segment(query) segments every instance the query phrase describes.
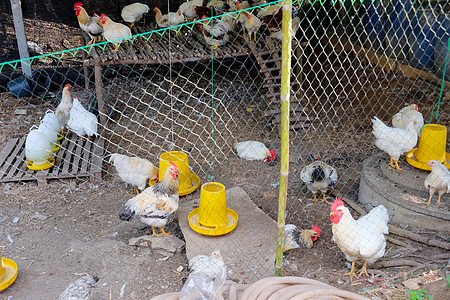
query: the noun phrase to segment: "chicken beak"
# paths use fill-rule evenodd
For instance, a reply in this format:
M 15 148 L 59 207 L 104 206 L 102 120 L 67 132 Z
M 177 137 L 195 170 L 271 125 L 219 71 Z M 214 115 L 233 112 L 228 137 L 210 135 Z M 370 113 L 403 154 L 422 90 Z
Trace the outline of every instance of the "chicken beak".
M 338 213 L 334 212 L 330 212 L 330 216 L 332 216 Z

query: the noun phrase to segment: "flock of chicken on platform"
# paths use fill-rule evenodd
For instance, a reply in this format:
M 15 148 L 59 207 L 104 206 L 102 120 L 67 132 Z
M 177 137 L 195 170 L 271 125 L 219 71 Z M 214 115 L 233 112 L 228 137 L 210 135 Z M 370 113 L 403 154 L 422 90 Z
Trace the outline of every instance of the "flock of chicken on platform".
M 179 201 L 179 189 L 180 185 L 178 168 L 173 162 L 167 167 L 162 178 L 158 178 L 158 169 L 146 159 L 114 153 L 110 155 L 109 162 L 113 164 L 121 180 L 136 187 L 137 195 L 128 200 L 119 214 L 121 220 L 130 220 L 137 217 L 144 223 L 152 227 L 154 236 L 171 236 L 163 230 L 168 221 L 177 212 Z M 348 274 L 352 278 L 363 274 L 367 275 L 366 267 L 384 256 L 389 217 L 387 209 L 382 205 L 377 206 L 366 215 L 355 220 L 341 199 L 337 198 L 330 206 L 333 238 L 348 260 L 352 262 L 352 269 Z M 402 172 L 398 164 L 399 157 L 412 150 L 416 145 L 424 123 L 422 114 L 418 110 L 417 105 L 413 104 L 402 109 L 393 117 L 392 123 L 393 127 L 389 127 L 376 117 L 372 120 L 376 146 L 390 156 L 390 166 Z M 66 85 L 63 91 L 62 101 L 55 112 L 62 124 L 81 136 L 97 134 L 97 122 L 85 122 L 81 118 L 90 118 L 87 111 L 76 108 L 82 105 L 71 94 L 71 85 Z M 220 1 L 205 2 L 200 0 L 194 0 L 182 4 L 176 13 L 162 15 L 158 7 L 154 8 L 157 24 L 161 27 L 173 26 L 182 23 L 188 18 L 210 17 L 211 3 L 217 14 L 225 13 L 225 7 L 231 8 L 233 6 Z M 76 3 L 75 8 L 80 26 L 93 39 L 100 33 L 109 41 L 132 35 L 129 27 L 112 21 L 104 15 L 90 17 L 80 3 Z M 301 170 L 300 178 L 314 195 L 313 201 L 317 201 L 316 193 L 323 192 L 322 201 L 327 202 L 325 193 L 334 187 L 338 180 L 338 175 L 336 169 L 319 160 L 306 166 Z M 302 230 L 292 224 L 285 225 L 284 250 L 303 247 L 310 248 L 320 235 L 321 230 L 319 226 L 314 226 L 310 229 Z M 427 163 L 433 169 L 424 182 L 431 195 L 426 205 L 430 205 L 433 194 L 437 191 L 439 195 L 438 206 L 442 194 L 450 192 L 450 173 L 441 162 L 432 160 Z M 276 153 L 258 141 L 246 141 L 235 144 L 236 152 L 240 158 L 251 160 L 261 160 L 272 163 L 276 158 Z M 122 18 L 133 26 L 148 10 L 148 6 L 135 2 L 122 10 Z M 253 20 L 265 19 L 260 14 L 256 16 L 246 11 L 242 19 L 237 19 L 246 29 L 249 35 L 255 34 L 258 30 L 249 26 Z M 212 35 L 213 45 L 218 42 L 215 31 L 210 31 L 206 21 L 203 25 L 203 32 L 206 39 L 206 31 Z M 280 13 L 280 7 L 275 5 L 270 7 L 263 13 L 276 15 Z M 358 259 L 364 262 L 358 275 L 355 270 L 355 264 Z M 235 3 L 234 7 L 238 9 L 245 8 L 248 2 Z M 229 19 L 224 18 L 214 26 L 214 30 L 221 27 L 220 23 L 227 23 Z M 211 257 L 221 260 L 220 252 L 215 251 Z M 157 181 L 154 185 L 147 187 L 148 179 Z M 157 233 L 156 226 L 162 233 Z
M 257 40 L 257 33 L 263 30 L 272 38 L 281 40 L 283 36 L 282 29 L 282 2 L 250 11 L 246 9 L 266 3 L 266 1 L 249 1 L 237 2 L 230 0 L 228 2 L 216 1 L 192 0 L 181 4 L 176 12 L 169 12 L 163 15 L 160 9 L 155 6 L 153 10 L 158 27 L 165 28 L 179 25 L 194 20 L 203 20 L 199 26 L 206 43 L 214 49 L 227 43 L 230 39 L 230 34 L 237 31 L 239 25 L 247 33 L 248 37 Z M 84 8 L 82 3 L 78 2 L 74 6 L 80 28 L 91 37 L 90 45 L 103 35 L 106 40 L 115 44 L 116 46 L 113 52 L 117 52 L 121 42 L 132 35 L 131 29 L 149 10 L 148 5 L 137 2 L 123 7 L 120 15 L 124 21 L 131 24 L 129 26 L 113 21 L 103 13 L 99 17 L 95 12 L 91 17 Z M 293 8 L 292 32 L 295 35 L 301 21 L 296 14 L 297 9 Z M 236 12 L 237 16 L 228 12 Z M 218 18 L 215 16 L 223 16 Z

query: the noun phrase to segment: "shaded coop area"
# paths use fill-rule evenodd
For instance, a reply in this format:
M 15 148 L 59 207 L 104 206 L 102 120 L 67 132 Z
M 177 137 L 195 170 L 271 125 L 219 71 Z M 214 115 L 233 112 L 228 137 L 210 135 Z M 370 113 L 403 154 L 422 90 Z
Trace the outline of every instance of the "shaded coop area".
M 281 42 L 270 37 L 265 27 L 261 28 L 256 42 L 249 39 L 239 26 L 228 43 L 214 51 L 204 40 L 197 23 L 191 28 L 183 26 L 178 34 L 171 30 L 158 32 L 151 10 L 132 30 L 137 39 L 122 43 L 117 53 L 112 52 L 113 46 L 107 43 L 83 50 L 69 50 L 89 43 L 89 38 L 78 29 L 72 2 L 36 1 L 34 5 L 23 0 L 27 37 L 43 47 L 43 53 L 68 50 L 66 54 L 34 59 L 31 67 L 47 70 L 52 82 L 47 92 L 17 99 L 8 92 L 7 81 L 20 75 L 20 68 L 4 65 L 0 73 L 1 123 L 0 158 L 4 158 L 0 167 L 2 201 L 0 251 L 17 262 L 21 271 L 16 282 L 1 295 L 26 298 L 32 290 L 37 298 L 55 298 L 82 273 L 94 274 L 101 279 L 92 291 L 94 298 L 119 298 L 140 299 L 180 290 L 189 273 L 186 249 L 164 250 L 156 249 L 141 241 L 136 247 L 128 245 L 130 239 L 151 234 L 151 229 L 136 221 L 123 223 L 118 215 L 125 202 L 135 195 L 133 188 L 122 183 L 107 156 L 113 152 L 144 157 L 157 164 L 161 153 L 174 150 L 188 153 L 190 169 L 201 178 L 201 182 L 218 181 L 228 189 L 239 188 L 260 211 L 275 222 L 278 218 L 280 159 L 272 166 L 260 161 L 249 161 L 237 158 L 233 144 L 245 140 L 260 140 L 281 156 L 280 128 Z M 393 115 L 406 105 L 416 103 L 425 119 L 449 127 L 448 93 L 449 81 L 443 81 L 440 68 L 420 66 L 425 60 L 412 59 L 403 47 L 388 42 L 391 15 L 382 15 L 365 5 L 327 2 L 298 7 L 302 22 L 292 41 L 290 130 L 286 222 L 305 229 L 318 224 L 322 229 L 321 236 L 311 249 L 291 249 L 284 254 L 283 275 L 307 277 L 327 283 L 341 289 L 383 299 L 408 299 L 405 290 L 426 288 L 434 298 L 444 297 L 446 290 L 443 278 L 448 274 L 448 232 L 393 221 L 384 257 L 368 270 L 371 276 L 351 281 L 345 275 L 349 266 L 343 254 L 331 239 L 330 205 L 323 202 L 311 202 L 312 194 L 300 180 L 300 169 L 318 158 L 337 169 L 339 180 L 333 191 L 327 194 L 329 201 L 338 196 L 344 199 L 354 218 L 362 216 L 367 208 L 360 199 L 360 178 L 365 162 L 381 152 L 374 144 L 371 119 L 376 115 L 389 126 Z M 60 100 L 62 87 L 67 83 L 73 84 L 73 93 L 99 120 L 99 138 L 89 142 L 72 135 L 65 139 L 55 157 L 58 165 L 43 175 L 28 171 L 24 167 L 23 143 L 31 125 L 38 123 L 48 109 L 54 109 Z M 233 256 L 267 257 L 259 243 L 251 239 L 236 240 L 230 232 Z M 90 12 L 105 13 L 120 22 L 120 8 L 131 1 L 85 1 L 84 5 Z M 259 278 L 236 260 L 223 256 L 231 266 L 230 278 L 241 283 L 250 283 Z M 6 21 L 1 24 L 6 37 L 1 62 L 18 58 L 12 25 Z M 185 238 L 176 216 L 165 229 L 183 242 Z M 179 199 L 182 204 L 198 205 L 200 189 Z M 383 20 L 382 30 L 374 26 L 375 37 L 367 33 L 366 20 Z M 427 192 L 422 190 L 415 203 L 415 210 L 426 210 Z M 247 231 L 270 232 L 255 220 L 245 223 Z M 443 195 L 443 207 L 430 207 L 429 212 L 448 212 L 448 195 Z M 440 8 L 431 14 L 437 21 L 447 8 L 438 1 L 431 1 Z M 9 7 L 0 3 L 1 13 L 11 19 Z M 204 237 L 204 244 L 214 249 L 215 239 Z M 407 6 L 414 18 L 421 5 Z M 167 2 L 158 3 L 163 13 L 167 13 Z M 423 272 L 420 283 L 411 278 Z M 395 11 L 396 6 L 386 6 L 386 12 Z M 180 3 L 170 1 L 170 8 L 176 8 Z M 408 166 L 404 157 L 399 161 L 402 167 Z M 380 161 L 385 162 L 388 154 L 382 153 Z M 438 38 L 438 32 L 434 26 L 430 31 Z M 386 166 L 375 169 L 386 174 Z M 42 31 L 42 24 L 54 31 Z M 389 188 L 399 182 L 388 181 Z M 435 116 L 439 98 L 439 115 Z M 66 32 L 62 40 L 57 37 Z

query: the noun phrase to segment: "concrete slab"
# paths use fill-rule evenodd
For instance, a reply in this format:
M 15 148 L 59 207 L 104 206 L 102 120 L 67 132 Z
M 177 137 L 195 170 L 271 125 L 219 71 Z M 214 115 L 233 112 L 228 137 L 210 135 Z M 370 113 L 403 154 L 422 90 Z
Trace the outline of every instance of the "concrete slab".
M 237 187 L 226 190 L 227 200 L 227 206 L 235 211 L 239 216 L 237 227 L 231 232 L 225 235 L 216 237 L 211 237 L 202 235 L 192 230 L 189 225 L 188 220 L 188 216 L 189 212 L 198 207 L 199 199 L 187 202 L 181 200 L 178 215 L 180 226 L 186 241 L 186 253 L 188 259 L 201 254 L 209 255 L 215 249 L 219 249 L 229 270 L 229 278 L 238 282 L 255 282 L 260 279 L 273 276 L 275 271 L 275 260 L 276 248 L 277 226 L 276 222 L 270 218 L 260 209 L 253 202 L 242 188 Z

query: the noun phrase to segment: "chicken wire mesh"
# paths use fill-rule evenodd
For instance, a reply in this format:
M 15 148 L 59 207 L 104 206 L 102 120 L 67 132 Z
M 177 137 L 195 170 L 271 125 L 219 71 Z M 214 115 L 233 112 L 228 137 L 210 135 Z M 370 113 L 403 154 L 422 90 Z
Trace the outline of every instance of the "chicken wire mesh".
M 219 11 L 212 19 L 219 21 L 226 15 L 234 27 L 227 42 L 213 50 L 214 43 L 206 41 L 204 33 L 211 20 L 197 18 L 169 28 L 158 28 L 154 15 L 150 12 L 132 28 L 132 38 L 122 42 L 115 53 L 113 43 L 105 42 L 43 54 L 24 61 L 34 69 L 33 79 L 23 79 L 20 66 L 23 61 L 6 59 L 0 66 L 0 84 L 5 100 L 15 87 L 17 93 L 24 93 L 13 106 L 18 117 L 3 141 L 1 182 L 63 178 L 100 177 L 106 181 L 117 181 L 117 171 L 108 161 L 108 154 L 117 153 L 145 158 L 161 166 L 160 156 L 167 151 L 179 151 L 188 154 L 188 171 L 180 172 L 180 178 L 192 171 L 203 183 L 211 181 L 224 182 L 227 187 L 244 186 L 252 201 L 273 220 L 278 220 L 278 185 L 287 185 L 286 221 L 306 230 L 316 224 L 331 235 L 328 204 L 308 201 L 314 196 L 301 179 L 301 169 L 318 159 L 334 168 L 338 176 L 333 192 L 327 194 L 329 200 L 337 196 L 358 202 L 358 189 L 363 160 L 381 151 L 374 145 L 371 120 L 375 115 L 389 125 L 391 117 L 404 105 L 417 103 L 427 122 L 436 119 L 440 124 L 449 125 L 445 94 L 450 76 L 448 69 L 449 10 L 446 1 L 293 1 L 292 23 L 297 30 L 293 32 L 290 73 L 290 108 L 289 149 L 280 149 L 281 120 L 280 99 L 283 60 L 280 40 L 281 13 L 259 18 L 264 22 L 249 38 L 249 28 L 240 25 L 240 21 L 267 9 L 269 4 L 278 6 L 283 2 L 257 3 L 236 11 L 236 4 L 231 1 L 229 10 Z M 37 125 L 48 109 L 55 109 L 62 97 L 64 84 L 72 84 L 72 95 L 77 96 L 83 105 L 98 118 L 98 136 L 92 140 L 81 139 L 74 134 L 66 136 L 59 151 L 54 153 L 55 165 L 45 171 L 31 171 L 26 168 L 25 137 L 33 123 Z M 278 160 L 273 168 L 261 162 L 248 162 L 236 157 L 234 143 L 256 139 L 283 156 L 289 152 L 289 182 L 278 182 Z M 264 271 L 257 264 L 249 274 L 238 266 L 233 267 L 236 277 L 242 270 L 252 282 L 263 272 L 274 272 L 273 265 Z M 178 5 L 168 3 L 160 6 L 164 13 L 176 11 Z M 266 260 L 274 259 L 271 255 L 254 248 L 254 255 Z M 218 244 L 216 239 L 205 239 L 203 247 L 215 249 Z M 95 5 L 93 1 L 84 4 L 89 14 L 93 14 Z M 169 222 L 168 228 L 177 231 L 177 222 Z M 189 199 L 200 198 L 198 188 Z M 27 109 L 34 114 L 22 115 L 20 109 Z M 86 45 L 90 39 L 85 33 L 81 39 Z M 198 182 L 194 181 L 182 190 L 187 191 Z M 110 11 L 115 20 L 120 20 L 120 15 Z M 43 49 L 57 50 L 44 44 Z M 27 29 L 35 27 L 26 22 Z M 5 120 L 13 120 L 4 114 Z M 201 11 L 206 14 L 211 8 Z M 234 239 L 236 245 L 242 241 Z

